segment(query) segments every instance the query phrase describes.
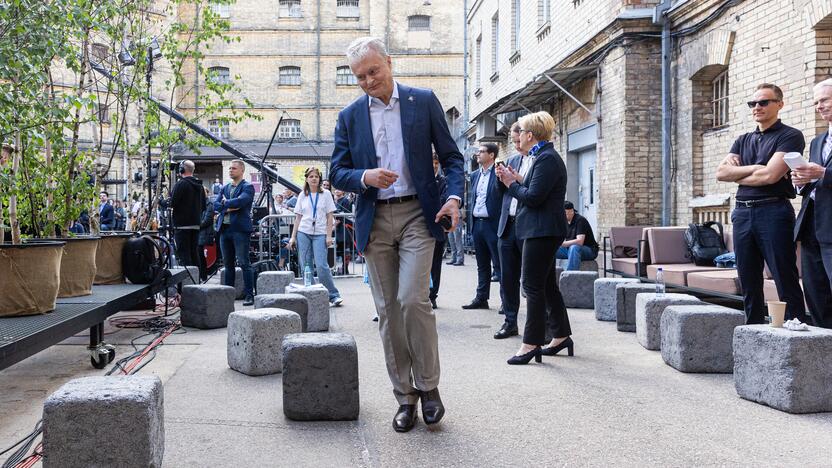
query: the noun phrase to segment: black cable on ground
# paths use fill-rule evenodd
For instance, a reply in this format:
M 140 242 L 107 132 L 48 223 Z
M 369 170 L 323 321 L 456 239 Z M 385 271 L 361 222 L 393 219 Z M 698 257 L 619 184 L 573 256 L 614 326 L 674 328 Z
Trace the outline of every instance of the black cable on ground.
M 15 444 L 0 452 L 0 455 L 7 453 L 15 447 L 21 444 L 23 444 L 3 463 L 2 468 L 13 468 L 31 455 L 27 455 L 34 444 L 36 439 L 42 432 L 42 420 L 39 420 L 36 424 L 33 431 Z

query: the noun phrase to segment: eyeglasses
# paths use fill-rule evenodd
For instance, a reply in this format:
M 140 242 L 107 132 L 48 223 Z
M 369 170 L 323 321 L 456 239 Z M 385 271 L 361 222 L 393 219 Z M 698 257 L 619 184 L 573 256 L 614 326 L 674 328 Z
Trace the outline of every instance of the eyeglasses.
M 518 129 L 518 133 L 528 132 L 531 133 L 531 131 L 530 130 L 522 129 Z
M 762 107 L 766 107 L 772 102 L 780 102 L 780 99 L 761 99 L 763 100 L 753 101 L 748 101 L 747 104 L 750 109 L 751 109 L 755 108 L 758 104 Z

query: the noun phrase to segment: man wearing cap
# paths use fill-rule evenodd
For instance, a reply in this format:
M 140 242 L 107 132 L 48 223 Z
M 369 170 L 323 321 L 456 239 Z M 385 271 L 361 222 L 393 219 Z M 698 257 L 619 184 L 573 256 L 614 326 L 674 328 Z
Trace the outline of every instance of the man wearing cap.
M 590 224 L 587 219 L 575 211 L 573 203 L 567 200 L 564 205 L 568 227 L 567 235 L 566 239 L 556 253 L 556 259 L 568 259 L 565 271 L 571 271 L 580 270 L 581 262 L 585 260 L 594 260 L 598 254 L 598 245 Z

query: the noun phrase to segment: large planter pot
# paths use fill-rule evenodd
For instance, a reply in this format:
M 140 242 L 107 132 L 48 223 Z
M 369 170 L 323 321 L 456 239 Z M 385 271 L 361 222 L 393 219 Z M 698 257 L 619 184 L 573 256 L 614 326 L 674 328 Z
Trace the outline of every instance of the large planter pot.
M 93 282 L 96 276 L 96 255 L 99 243 L 99 237 L 87 236 L 53 239 L 37 239 L 26 241 L 32 243 L 40 243 L 46 241 L 59 241 L 66 242 L 63 255 L 61 260 L 59 298 L 64 298 L 90 295 Z
M 55 305 L 60 283 L 60 268 L 65 242 L 43 242 L 18 245 L 0 244 L 0 317 L 41 314 L 55 309 Z
M 120 284 L 124 283 L 122 263 L 122 252 L 128 238 L 132 237 L 135 233 L 102 233 L 99 242 L 95 260 L 96 266 L 96 272 L 94 284 L 98 285 L 111 284 Z

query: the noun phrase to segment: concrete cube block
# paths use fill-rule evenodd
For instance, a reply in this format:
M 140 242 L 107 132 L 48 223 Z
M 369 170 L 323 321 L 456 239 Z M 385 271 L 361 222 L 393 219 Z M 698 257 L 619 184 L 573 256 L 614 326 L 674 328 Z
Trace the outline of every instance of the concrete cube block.
M 298 314 L 301 320 L 301 332 L 308 332 L 308 319 L 309 301 L 305 296 L 298 294 L 259 294 L 255 296 L 255 309 L 268 308 L 274 308 L 292 311 Z
M 559 287 L 560 283 L 560 279 L 562 274 L 564 270 L 560 267 L 556 267 L 556 277 L 555 275 L 556 281 L 556 283 Z
M 228 315 L 234 311 L 235 291 L 233 287 L 213 284 L 186 285 L 182 289 L 181 302 L 180 306 L 181 310 L 180 314 L 182 325 L 192 327 L 205 329 L 222 328 L 227 325 Z
M 294 420 L 356 420 L 359 414 L 359 389 L 357 347 L 354 338 L 350 335 L 342 333 L 307 333 L 287 335 L 283 341 L 283 408 L 285 416 Z
M 647 349 L 652 350 L 659 350 L 661 346 L 661 318 L 666 307 L 673 305 L 699 305 L 703 302 L 693 296 L 684 294 L 667 293 L 660 297 L 654 293 L 641 293 L 636 296 L 636 332 L 637 338 L 640 344 Z
M 682 372 L 701 373 L 732 373 L 734 364 L 732 347 L 734 328 L 745 324 L 745 314 L 741 311 L 717 305 L 703 304 L 701 305 L 673 305 L 665 308 L 661 318 L 661 352 L 663 360 L 669 365 Z
M 329 331 L 330 317 L 329 294 L 327 289 L 322 284 L 317 284 L 307 287 L 295 284 L 286 287 L 285 293 L 298 294 L 307 298 L 308 302 L 308 310 L 306 331 L 312 332 Z
M 616 289 L 617 285 L 627 283 L 638 283 L 639 279 L 623 278 L 600 278 L 594 281 L 594 304 L 596 320 L 603 321 L 617 321 L 616 305 L 617 303 Z
M 808 331 L 791 331 L 781 328 L 773 328 L 768 325 L 749 325 L 735 328 L 733 338 L 734 360 L 734 380 L 737 393 L 742 398 L 760 403 L 785 412 L 794 413 L 832 412 L 832 341 L 832 330 L 813 327 Z
M 580 262 L 579 271 L 590 271 L 598 272 L 599 268 L 596 260 L 585 260 Z M 561 269 L 565 270 L 568 263 L 568 259 L 556 259 L 556 266 Z
M 279 294 L 284 292 L 286 287 L 294 281 L 294 273 L 291 271 L 266 271 L 258 274 L 256 285 L 256 291 L 258 295 L 263 294 Z
M 616 285 L 616 312 L 617 330 L 624 332 L 636 332 L 635 314 L 636 300 L 638 294 L 643 293 L 655 293 L 655 285 L 643 283 L 621 283 Z
M 235 267 L 235 277 L 234 288 L 236 292 L 235 299 L 243 299 L 245 293 L 244 280 L 242 271 L 240 267 Z M 222 268 L 219 272 L 221 281 L 225 285 L 225 278 L 226 268 Z
M 588 309 L 594 307 L 594 283 L 598 276 L 597 271 L 564 271 L 560 277 L 559 287 L 566 307 L 573 308 L 583 308 Z
M 282 339 L 287 335 L 301 332 L 301 322 L 300 317 L 296 312 L 274 308 L 263 308 L 252 310 L 240 311 L 230 314 L 228 321 L 227 346 L 227 360 L 230 368 L 242 373 L 254 376 L 274 374 L 282 372 Z
M 199 268 L 196 266 L 187 266 L 183 267 L 187 270 L 187 273 L 183 279 L 181 283 L 182 286 L 200 284 L 200 277 Z
M 161 381 L 156 375 L 131 375 L 126 376 L 97 376 L 80 378 L 69 381 L 46 399 L 43 410 L 43 466 L 67 468 L 76 467 L 162 467 L 165 437 L 164 430 L 163 389 Z

